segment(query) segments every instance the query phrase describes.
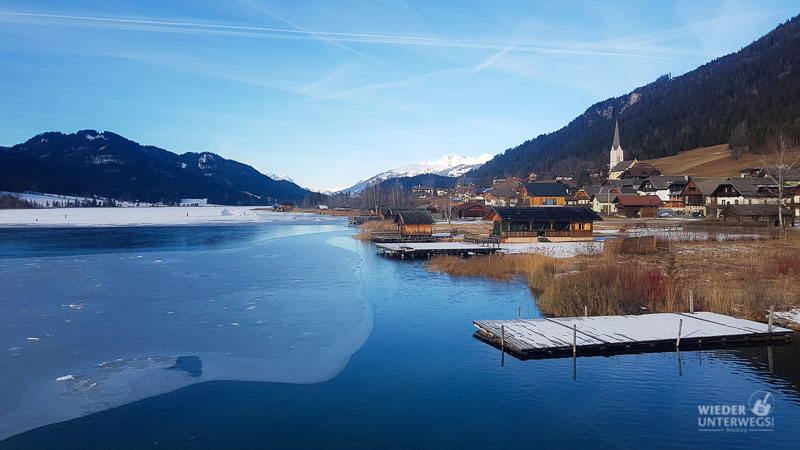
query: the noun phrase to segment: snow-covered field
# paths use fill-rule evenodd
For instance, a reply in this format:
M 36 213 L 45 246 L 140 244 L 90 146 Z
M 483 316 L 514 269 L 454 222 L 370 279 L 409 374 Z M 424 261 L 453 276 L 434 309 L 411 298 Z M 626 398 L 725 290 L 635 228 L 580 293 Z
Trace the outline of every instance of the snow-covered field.
M 278 222 L 315 221 L 341 221 L 341 219 L 322 215 L 258 211 L 248 207 L 212 206 L 208 207 L 160 207 L 116 208 L 72 208 L 0 210 L 0 227 L 31 226 L 53 226 L 64 227 L 160 225 L 191 225 Z
M 580 255 L 585 255 L 602 253 L 603 249 L 603 241 L 588 241 L 586 242 L 572 242 L 544 243 L 540 242 L 532 243 L 506 243 L 499 245 L 504 253 L 534 253 L 556 258 L 563 258 L 574 257 Z

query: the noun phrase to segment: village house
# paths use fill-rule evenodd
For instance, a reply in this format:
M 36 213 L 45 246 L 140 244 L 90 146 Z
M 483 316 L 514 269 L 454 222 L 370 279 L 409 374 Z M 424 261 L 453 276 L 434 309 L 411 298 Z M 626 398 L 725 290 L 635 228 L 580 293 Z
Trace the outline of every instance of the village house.
M 567 193 L 567 189 L 565 185 L 560 182 L 540 182 L 528 183 L 523 186 L 522 193 L 523 205 L 528 206 L 564 206 L 566 201 Z
M 657 217 L 658 211 L 663 205 L 663 201 L 656 195 L 645 195 L 643 196 L 635 195 L 629 196 L 617 196 L 613 201 L 616 205 L 617 213 L 629 218 L 653 218 Z
M 687 213 L 699 213 L 707 216 L 707 205 L 711 203 L 708 199 L 720 184 L 725 182 L 728 178 L 714 177 L 691 177 L 682 193 L 684 207 Z
M 436 191 L 433 187 L 418 185 L 420 186 L 412 186 L 412 195 L 417 198 L 425 198 L 430 197 L 435 195 Z
M 617 212 L 617 205 L 614 201 L 619 195 L 628 196 L 634 196 L 638 194 L 631 188 L 611 188 L 603 186 L 592 198 L 592 210 L 598 213 L 606 215 L 615 215 Z
M 490 208 L 483 204 L 475 201 L 471 201 L 454 206 L 452 216 L 461 219 L 480 219 L 486 216 L 489 212 Z
M 567 206 L 582 206 L 591 205 L 593 196 L 600 190 L 600 186 L 588 186 L 583 188 L 577 189 L 574 195 L 567 197 L 565 202 Z
M 608 180 L 617 180 L 621 179 L 623 173 L 639 162 L 636 158 L 632 160 L 624 160 L 619 162 L 610 168 L 609 173 Z
M 661 172 L 653 166 L 647 163 L 637 162 L 624 171 L 619 175 L 619 179 L 634 179 L 643 181 L 652 176 L 656 176 L 661 175 Z
M 718 185 L 707 199 L 707 210 L 710 215 L 717 215 L 727 205 L 744 205 L 773 203 L 777 204 L 777 196 L 772 190 L 777 191 L 777 187 L 772 184 L 768 179 L 762 178 L 730 178 Z
M 779 226 L 778 204 L 727 204 L 720 212 L 721 217 L 726 221 L 734 221 L 738 223 L 745 222 L 757 222 L 767 226 Z M 789 208 L 784 207 L 782 212 L 785 224 L 794 226 L 795 222 L 795 217 Z
M 586 207 L 565 207 L 556 208 L 528 207 L 511 208 L 507 207 L 493 207 L 486 218 L 493 221 L 493 236 L 499 236 L 502 242 L 535 242 L 540 240 L 559 241 L 577 241 L 593 239 L 593 221 L 603 220 L 593 211 Z
M 680 176 L 671 176 L 653 175 L 642 181 L 637 191 L 639 195 L 656 195 L 664 202 L 664 206 L 670 208 L 683 208 L 683 202 L 680 193 L 685 187 L 688 182 L 688 177 Z
M 397 212 L 394 218 L 394 222 L 397 226 L 401 237 L 428 237 L 432 236 L 432 227 L 435 222 L 429 213 L 425 210 L 405 210 Z

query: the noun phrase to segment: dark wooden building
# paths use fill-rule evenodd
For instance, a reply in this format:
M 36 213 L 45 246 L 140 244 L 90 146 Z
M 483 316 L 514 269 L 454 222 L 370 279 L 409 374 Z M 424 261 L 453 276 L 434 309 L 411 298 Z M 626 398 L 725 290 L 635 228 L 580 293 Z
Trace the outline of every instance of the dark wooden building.
M 430 213 L 425 210 L 408 210 L 406 211 L 399 211 L 394 218 L 394 222 L 397 226 L 401 237 L 408 237 L 412 236 L 419 237 L 428 237 L 432 236 L 432 227 L 435 222 Z
M 778 204 L 729 204 L 722 208 L 721 215 L 725 221 L 734 221 L 738 223 L 745 222 L 757 222 L 767 226 L 778 226 Z M 794 225 L 794 216 L 789 208 L 783 207 L 782 215 L 785 222 L 783 223 Z
M 453 216 L 459 218 L 472 218 L 479 219 L 484 217 L 488 214 L 490 207 L 475 201 L 470 201 L 453 207 Z
M 533 207 L 493 207 L 487 218 L 493 221 L 493 235 L 500 237 L 503 242 L 534 242 L 542 238 L 554 241 L 568 241 L 593 240 L 593 222 L 603 220 L 592 209 L 585 207 L 564 207 L 555 208 Z
M 657 216 L 659 208 L 663 207 L 663 202 L 657 195 L 646 195 L 642 196 L 634 195 L 629 196 L 618 196 L 614 201 L 618 213 L 629 218 L 653 218 Z

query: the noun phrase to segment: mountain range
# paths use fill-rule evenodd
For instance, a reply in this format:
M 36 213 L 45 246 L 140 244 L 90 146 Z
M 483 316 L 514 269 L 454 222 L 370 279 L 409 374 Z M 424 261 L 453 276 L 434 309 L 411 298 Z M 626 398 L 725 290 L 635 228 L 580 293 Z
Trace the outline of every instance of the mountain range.
M 679 77 L 664 75 L 648 85 L 637 88 L 625 95 L 596 103 L 564 127 L 551 133 L 541 135 L 503 152 L 465 176 L 483 185 L 491 183 L 491 179 L 514 175 L 523 177 L 530 172 L 550 172 L 557 175 L 579 176 L 589 168 L 606 169 L 615 125 L 618 120 L 625 159 L 646 159 L 675 155 L 685 150 L 727 143 L 734 147 L 734 154 L 756 151 L 779 132 L 800 137 L 800 16 L 796 16 L 739 51 L 716 59 Z
M 142 145 L 111 132 L 98 133 L 94 130 L 83 130 L 70 134 L 50 132 L 37 135 L 24 143 L 9 147 L 0 147 L 0 190 L 16 192 L 31 191 L 91 197 L 98 196 L 127 201 L 174 204 L 182 198 L 207 198 L 210 203 L 234 205 L 270 205 L 277 201 L 300 201 L 311 192 L 287 180 L 277 180 L 261 173 L 252 167 L 208 152 L 176 154 L 157 147 Z
M 350 187 L 336 192 L 341 193 L 348 192 L 353 195 L 360 193 L 368 186 L 377 182 L 382 182 L 396 178 L 409 178 L 428 174 L 437 175 L 441 177 L 459 177 L 478 168 L 488 161 L 493 157 L 490 154 L 486 153 L 476 157 L 463 156 L 456 153 L 450 153 L 435 161 L 429 161 L 425 160 L 419 163 L 406 165 L 383 172 L 371 177 L 362 180 Z

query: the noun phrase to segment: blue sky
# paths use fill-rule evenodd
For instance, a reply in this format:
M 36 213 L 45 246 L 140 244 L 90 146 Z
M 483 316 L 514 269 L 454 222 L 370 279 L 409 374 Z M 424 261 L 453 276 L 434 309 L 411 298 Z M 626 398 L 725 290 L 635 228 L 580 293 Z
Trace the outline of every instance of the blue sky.
M 470 156 L 499 153 L 539 134 L 562 127 L 596 101 L 623 94 L 667 72 L 677 76 L 715 58 L 739 49 L 799 12 L 796 1 L 435 1 L 372 0 L 286 1 L 243 0 L 239 1 L 0 1 L 0 145 L 13 145 L 44 131 L 111 130 L 144 144 L 156 145 L 175 152 L 211 151 L 252 165 L 261 171 L 287 174 L 301 185 L 321 188 L 344 187 L 386 169 L 455 152 Z

